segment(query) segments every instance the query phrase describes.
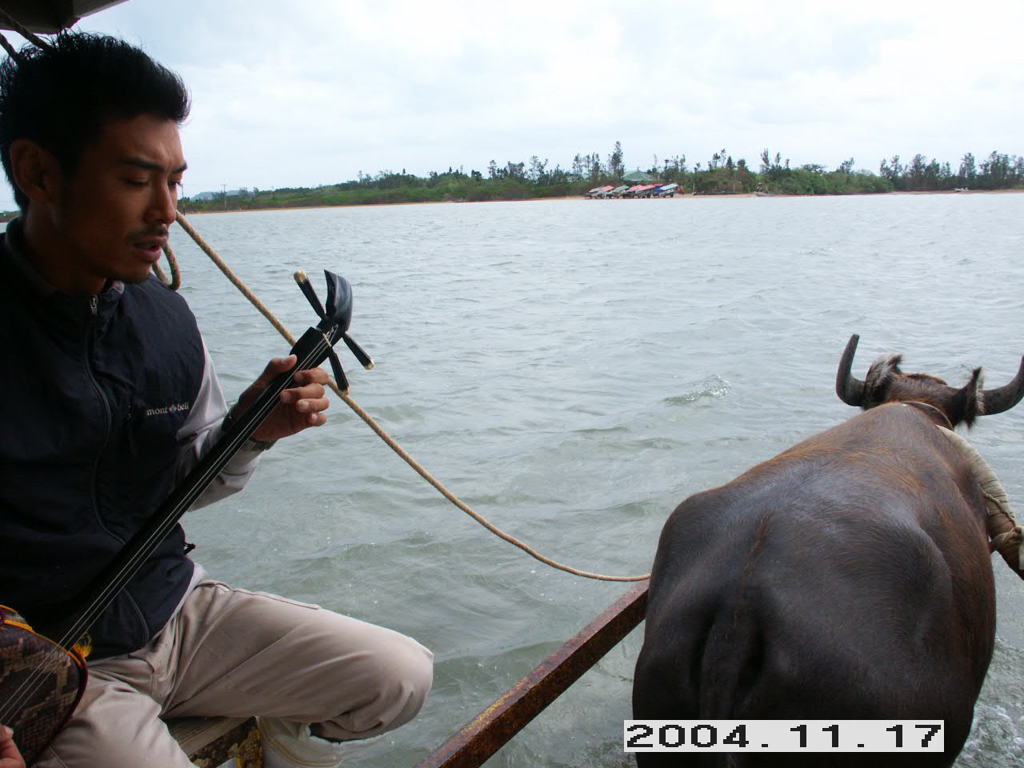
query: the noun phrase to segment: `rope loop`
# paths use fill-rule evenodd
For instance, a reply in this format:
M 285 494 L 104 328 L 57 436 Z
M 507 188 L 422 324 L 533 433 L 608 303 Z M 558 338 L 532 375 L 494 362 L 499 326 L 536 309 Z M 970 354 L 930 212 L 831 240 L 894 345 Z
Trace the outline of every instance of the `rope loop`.
M 153 265 L 154 272 L 161 281 L 172 291 L 177 291 L 181 285 L 181 277 L 178 263 L 174 253 L 169 244 L 163 245 L 163 252 L 168 261 L 170 273 L 169 280 L 158 264 Z

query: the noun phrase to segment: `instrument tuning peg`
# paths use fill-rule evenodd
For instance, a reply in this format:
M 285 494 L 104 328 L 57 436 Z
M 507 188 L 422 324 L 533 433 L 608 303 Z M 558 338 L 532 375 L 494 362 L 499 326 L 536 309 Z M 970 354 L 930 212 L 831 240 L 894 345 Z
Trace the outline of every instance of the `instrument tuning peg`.
M 314 310 L 320 318 L 324 318 L 326 314 L 325 309 L 310 282 L 308 277 L 305 272 L 300 270 L 294 273 L 294 278 L 303 294 Z
M 349 386 L 347 378 L 344 372 L 337 354 L 332 350 L 328 355 L 335 380 L 341 392 L 347 394 L 349 390 Z
M 331 335 L 332 343 L 336 342 L 340 336 L 363 367 L 368 370 L 374 369 L 374 362 L 366 352 L 352 339 L 346 333 L 351 321 L 352 309 L 352 291 L 347 279 L 324 269 L 327 286 L 327 297 L 326 308 L 321 302 L 305 271 L 294 272 L 294 278 L 307 300 L 322 321 L 318 328 Z M 332 349 L 328 354 L 336 382 L 342 391 L 348 392 L 348 382 L 336 352 Z
M 371 370 L 376 366 L 370 357 L 347 333 L 343 333 L 342 337 L 349 349 L 361 364 L 365 370 Z

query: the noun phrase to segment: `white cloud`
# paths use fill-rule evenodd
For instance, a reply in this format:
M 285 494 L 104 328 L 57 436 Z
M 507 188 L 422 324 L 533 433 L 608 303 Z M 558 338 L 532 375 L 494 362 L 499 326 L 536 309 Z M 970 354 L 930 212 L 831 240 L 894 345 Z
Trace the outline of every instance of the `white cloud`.
M 655 155 L 686 154 L 691 164 L 724 147 L 756 168 L 762 148 L 780 152 L 795 164 L 815 162 L 832 167 L 852 155 L 857 166 L 876 170 L 882 157 L 920 153 L 956 164 L 965 151 L 983 157 L 994 149 L 1019 155 L 1024 53 L 1016 38 L 1024 18 L 1024 3 L 980 0 L 969 5 L 863 0 L 857 3 L 650 0 L 630 5 L 617 0 L 528 0 L 505 4 L 450 0 L 305 1 L 284 4 L 267 0 L 179 0 L 172 7 L 162 0 L 130 0 L 83 21 L 83 29 L 122 34 L 183 75 L 192 90 L 195 109 L 182 134 L 190 163 L 187 190 L 323 184 L 385 169 L 424 173 L 452 166 L 484 170 L 488 161 L 524 161 L 534 154 L 567 167 L 575 153 L 599 152 L 605 158 L 616 140 L 622 140 L 627 166 L 648 165 Z

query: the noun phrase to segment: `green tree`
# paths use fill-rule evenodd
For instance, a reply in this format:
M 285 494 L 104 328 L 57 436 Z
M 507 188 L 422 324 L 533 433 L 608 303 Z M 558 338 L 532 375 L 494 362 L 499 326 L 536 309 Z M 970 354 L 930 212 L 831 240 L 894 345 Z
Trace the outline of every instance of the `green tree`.
M 624 160 L 622 147 L 620 141 L 616 141 L 612 152 L 608 161 L 608 171 L 611 176 L 620 180 L 624 174 Z
M 882 177 L 888 179 L 895 189 L 902 189 L 904 181 L 903 178 L 903 168 L 900 163 L 900 155 L 894 155 L 890 161 L 883 159 L 880 164 L 880 173 Z
M 967 188 L 974 186 L 977 176 L 977 169 L 975 159 L 972 153 L 967 153 L 962 157 L 957 176 L 957 179 L 960 187 Z
M 527 178 L 535 183 L 541 182 L 544 178 L 546 174 L 546 168 L 549 161 L 546 159 L 542 161 L 534 154 L 530 159 L 529 171 L 527 173 Z
M 584 160 L 579 153 L 574 155 L 572 166 L 572 172 L 573 176 L 579 179 L 584 178 L 585 174 L 584 172 L 585 166 Z

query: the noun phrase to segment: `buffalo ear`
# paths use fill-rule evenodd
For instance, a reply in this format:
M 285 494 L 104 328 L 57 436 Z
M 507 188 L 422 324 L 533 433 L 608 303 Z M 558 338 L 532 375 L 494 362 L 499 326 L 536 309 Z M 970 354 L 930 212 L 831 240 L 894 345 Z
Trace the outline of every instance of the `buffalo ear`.
M 983 377 L 982 368 L 975 368 L 967 384 L 961 389 L 955 392 L 950 405 L 950 411 L 948 415 L 953 426 L 961 422 L 965 423 L 969 429 L 972 425 L 977 416 L 984 414 Z
M 868 370 L 865 381 L 863 403 L 862 407 L 866 409 L 874 407 L 885 402 L 890 388 L 894 380 L 902 373 L 899 367 L 903 356 L 899 354 L 890 354 L 877 359 Z

